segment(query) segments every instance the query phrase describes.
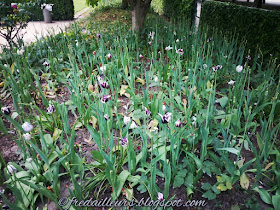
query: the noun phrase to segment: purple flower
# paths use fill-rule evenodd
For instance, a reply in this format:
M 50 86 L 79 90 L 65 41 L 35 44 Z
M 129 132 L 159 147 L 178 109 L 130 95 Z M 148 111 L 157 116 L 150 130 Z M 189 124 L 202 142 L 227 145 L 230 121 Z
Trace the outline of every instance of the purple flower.
M 141 53 L 139 56 L 139 59 L 142 59 L 143 57 L 143 55 Z
M 183 49 L 180 49 L 176 50 L 176 53 L 182 55 L 184 54 Z
M 211 68 L 214 70 L 212 71 L 216 72 L 218 69 L 219 68 L 215 66 Z
M 111 96 L 109 95 L 103 95 L 101 98 L 101 102 L 104 103 L 108 102 Z
M 151 40 L 150 42 L 147 43 L 151 46 L 152 44 Z
M 9 115 L 11 112 L 10 108 L 8 107 L 2 107 L 1 110 L 5 115 Z
M 26 123 L 23 123 L 22 127 L 25 132 L 30 132 L 33 128 L 33 126 L 28 122 L 24 122 Z
M 151 112 L 152 111 L 149 111 L 145 106 L 145 114 L 146 116 L 150 116 Z
M 101 38 L 101 34 L 99 34 L 97 33 L 96 37 L 99 38 Z
M 222 65 L 218 65 L 217 67 L 219 69 L 217 70 L 222 69 Z
M 54 112 L 55 110 L 55 109 L 54 105 L 49 105 L 49 107 L 47 109 L 48 114 L 50 114 Z
M 166 124 L 167 123 L 168 123 L 171 118 L 172 113 L 169 112 L 164 115 L 159 114 L 161 117 L 162 123 Z
M 101 87 L 108 89 L 109 88 L 109 84 L 105 81 L 103 81 L 100 83 Z
M 177 127 L 180 127 L 181 125 L 181 121 L 178 119 L 175 123 L 176 128 Z
M 128 142 L 128 141 L 127 137 L 123 137 L 120 141 L 120 144 L 123 146 L 127 146 Z

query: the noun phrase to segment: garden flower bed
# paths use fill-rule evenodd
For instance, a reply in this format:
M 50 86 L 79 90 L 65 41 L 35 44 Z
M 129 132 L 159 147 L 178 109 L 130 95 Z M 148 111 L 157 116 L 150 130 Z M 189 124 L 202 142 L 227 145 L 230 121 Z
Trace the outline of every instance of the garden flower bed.
M 113 200 L 150 198 L 155 201 L 182 200 L 184 204 L 189 200 L 206 200 L 206 209 L 253 208 L 268 205 L 275 208 L 279 205 L 280 178 L 279 157 L 279 71 L 273 60 L 268 64 L 263 64 L 261 55 L 244 55 L 244 48 L 238 48 L 234 39 L 226 40 L 214 34 L 210 37 L 206 37 L 203 31 L 196 32 L 183 23 L 175 25 L 167 23 L 154 13 L 148 16 L 146 28 L 140 38 L 130 31 L 130 12 L 118 9 L 112 9 L 96 12 L 89 18 L 75 25 L 67 32 L 45 38 L 30 46 L 10 52 L 3 52 L 0 59 L 1 77 L 1 129 L 3 142 L 1 151 L 8 165 L 1 164 L 5 177 L 5 190 L 2 197 L 7 206 L 31 209 L 46 202 L 61 205 L 62 194 L 70 199 L 75 197 L 79 200 L 91 198 L 102 200 L 109 197 Z M 19 153 L 5 153 L 12 145 L 18 145 Z M 15 204 L 11 195 L 8 188 L 16 198 Z

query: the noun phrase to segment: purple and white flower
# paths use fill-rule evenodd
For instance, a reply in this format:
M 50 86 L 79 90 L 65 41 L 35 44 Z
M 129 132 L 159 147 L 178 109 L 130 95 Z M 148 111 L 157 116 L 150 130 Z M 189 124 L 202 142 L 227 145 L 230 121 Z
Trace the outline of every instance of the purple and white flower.
M 162 110 L 164 113 L 167 109 L 165 104 L 163 104 L 162 106 Z
M 47 113 L 50 114 L 54 112 L 55 110 L 55 109 L 54 105 L 49 105 L 49 107 L 47 109 Z
M 176 128 L 177 127 L 181 127 L 181 121 L 178 119 L 175 123 Z
M 154 82 L 158 82 L 158 78 L 157 75 L 154 79 Z
M 105 114 L 104 117 L 107 122 L 110 118 L 109 115 Z
M 248 55 L 247 58 L 247 60 L 251 60 L 252 59 L 250 55 Z
M 176 53 L 180 55 L 183 55 L 184 53 L 183 49 L 179 49 L 175 51 L 177 52 Z
M 48 67 L 50 65 L 47 61 L 43 61 L 45 62 L 41 65 Z
M 2 113 L 6 114 L 4 115 L 9 115 L 11 112 L 10 108 L 8 107 L 2 107 L 1 109 Z
M 162 123 L 164 123 L 164 124 L 169 122 L 169 121 L 171 118 L 172 113 L 169 112 L 164 115 L 159 114 L 161 117 Z
M 107 56 L 108 59 L 111 59 L 112 57 L 111 53 L 108 53 Z
M 139 56 L 139 59 L 142 59 L 143 57 L 143 55 L 141 53 Z
M 164 195 L 162 193 L 158 192 L 158 199 L 159 201 L 163 201 L 164 199 Z
M 151 115 L 151 111 L 149 111 L 145 106 L 145 114 L 146 116 L 150 116 Z
M 151 47 L 152 43 L 150 40 L 148 43 Z
M 97 33 L 96 37 L 99 38 L 101 38 L 101 34 Z
M 101 98 L 101 102 L 104 103 L 108 102 L 111 97 L 110 95 L 103 95 Z
M 108 89 L 109 88 L 109 84 L 105 81 L 101 81 L 100 83 L 101 87 Z
M 123 146 L 127 146 L 128 142 L 128 138 L 127 137 L 123 137 L 120 141 L 120 144 Z
M 153 41 L 155 33 L 154 31 L 149 33 L 149 39 L 150 37 Z
M 8 172 L 11 174 L 18 172 L 17 171 L 17 169 L 12 165 L 8 164 L 7 167 Z
M 22 127 L 25 132 L 29 132 L 33 129 L 33 125 L 32 125 L 28 122 L 24 122 L 26 123 L 23 123 Z

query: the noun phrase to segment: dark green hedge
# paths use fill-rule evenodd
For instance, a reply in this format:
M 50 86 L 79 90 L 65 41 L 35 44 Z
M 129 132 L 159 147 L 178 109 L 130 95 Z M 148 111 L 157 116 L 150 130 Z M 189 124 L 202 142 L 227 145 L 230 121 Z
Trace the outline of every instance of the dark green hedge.
M 196 14 L 196 0 L 163 0 L 163 10 L 165 15 L 172 19 L 178 20 L 182 19 L 193 20 Z
M 251 51 L 253 54 L 259 48 L 265 57 L 267 57 L 271 54 L 275 57 L 280 58 L 280 11 L 272 11 L 248 7 L 238 5 L 230 3 L 219 2 L 213 1 L 207 1 L 203 3 L 202 8 L 200 20 L 200 27 L 210 29 L 211 33 L 214 29 L 214 31 L 221 32 L 226 35 L 238 34 L 238 38 L 240 41 L 244 39 L 247 41 L 246 49 Z
M 73 20 L 74 16 L 74 7 L 73 0 L 47 0 L 49 1 L 41 0 L 23 0 L 25 1 L 20 0 L 16 0 L 13 2 L 21 2 L 19 3 L 26 2 L 34 2 L 35 4 L 36 5 L 32 8 L 31 9 L 30 14 L 31 12 L 30 19 L 31 20 L 43 20 L 43 13 L 41 9 L 41 4 L 45 3 L 46 2 L 49 4 L 54 4 L 52 14 L 52 19 L 55 20 Z

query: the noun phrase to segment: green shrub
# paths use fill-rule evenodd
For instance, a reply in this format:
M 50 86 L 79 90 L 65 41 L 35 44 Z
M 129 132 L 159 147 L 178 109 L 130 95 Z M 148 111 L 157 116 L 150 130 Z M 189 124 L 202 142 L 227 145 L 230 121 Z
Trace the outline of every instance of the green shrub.
M 205 28 L 209 28 L 210 32 L 215 30 L 219 32 L 223 33 L 223 35 L 228 35 L 237 34 L 239 41 L 245 39 L 247 43 L 246 49 L 251 51 L 251 53 L 256 52 L 256 50 L 260 49 L 265 58 L 271 54 L 276 57 L 280 57 L 280 11 L 272 11 L 242 6 L 230 3 L 217 2 L 213 1 L 207 1 L 203 3 L 201 15 L 200 20 L 200 27 Z
M 171 18 L 172 19 L 178 20 L 181 19 L 193 20 L 195 16 L 196 12 L 196 0 L 163 0 L 163 8 L 164 14 Z

